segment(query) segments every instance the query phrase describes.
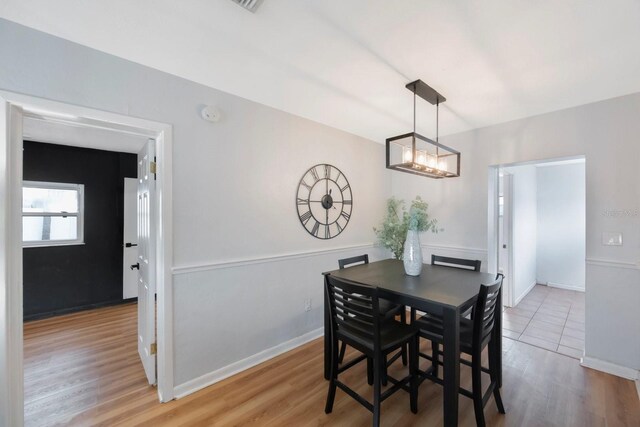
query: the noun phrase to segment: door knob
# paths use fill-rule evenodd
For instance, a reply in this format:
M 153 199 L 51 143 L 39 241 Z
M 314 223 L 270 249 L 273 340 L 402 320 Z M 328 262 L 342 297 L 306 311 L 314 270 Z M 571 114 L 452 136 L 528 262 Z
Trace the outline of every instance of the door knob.
M 138 269 L 139 271 L 140 267 L 140 264 L 138 263 L 135 264 L 130 266 L 131 270 Z

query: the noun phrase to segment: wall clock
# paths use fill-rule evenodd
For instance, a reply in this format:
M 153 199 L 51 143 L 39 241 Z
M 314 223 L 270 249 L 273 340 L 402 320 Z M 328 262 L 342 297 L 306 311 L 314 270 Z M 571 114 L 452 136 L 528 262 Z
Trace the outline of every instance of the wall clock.
M 327 164 L 317 164 L 309 169 L 302 177 L 298 186 L 296 198 L 296 203 L 299 220 L 308 233 L 319 239 L 331 239 L 340 234 L 346 227 L 351 217 L 353 202 L 351 187 L 345 175 L 337 167 Z

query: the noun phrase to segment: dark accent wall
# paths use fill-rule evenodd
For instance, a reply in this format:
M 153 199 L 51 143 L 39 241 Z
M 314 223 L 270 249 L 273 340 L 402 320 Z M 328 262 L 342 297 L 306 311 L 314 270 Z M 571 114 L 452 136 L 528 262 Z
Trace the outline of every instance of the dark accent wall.
M 135 154 L 123 153 L 24 141 L 24 180 L 85 184 L 84 213 L 84 245 L 78 245 L 23 248 L 24 294 L 24 315 L 25 319 L 74 310 L 82 307 L 114 303 L 122 300 L 123 280 L 123 222 L 124 178 L 137 176 L 137 158 Z

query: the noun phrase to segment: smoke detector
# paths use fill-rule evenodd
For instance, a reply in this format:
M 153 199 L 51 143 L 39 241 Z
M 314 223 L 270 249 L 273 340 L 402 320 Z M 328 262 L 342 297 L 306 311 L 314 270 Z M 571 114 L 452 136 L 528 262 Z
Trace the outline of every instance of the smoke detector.
M 262 2 L 264 0 L 231 0 L 235 3 L 250 11 L 251 12 L 255 12 Z

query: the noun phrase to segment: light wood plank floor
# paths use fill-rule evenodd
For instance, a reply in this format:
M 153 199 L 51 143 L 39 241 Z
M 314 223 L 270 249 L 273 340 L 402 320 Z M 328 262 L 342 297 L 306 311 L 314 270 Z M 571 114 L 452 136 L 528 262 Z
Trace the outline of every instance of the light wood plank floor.
M 156 389 L 147 385 L 136 347 L 136 305 L 125 305 L 25 323 L 25 369 L 26 425 L 119 426 L 237 426 L 253 425 L 282 426 L 331 425 L 342 426 L 366 426 L 371 424 L 371 414 L 338 389 L 333 414 L 323 414 L 328 383 L 322 378 L 322 340 L 319 339 L 185 398 L 165 404 L 158 403 Z M 485 414 L 489 426 L 640 426 L 640 405 L 633 382 L 580 367 L 576 359 L 505 338 L 504 347 L 504 384 L 502 390 L 507 415 L 498 415 L 493 399 L 486 405 Z M 420 388 L 419 414 L 410 414 L 408 394 L 399 391 L 382 405 L 382 424 L 386 426 L 438 426 L 442 424 L 442 392 L 441 387 L 426 381 Z M 369 393 L 364 366 L 358 366 L 343 375 L 344 380 L 362 393 Z M 475 425 L 471 400 L 460 396 L 460 426 Z M 469 371 L 462 367 L 463 385 L 469 386 Z M 399 376 L 405 371 L 399 366 L 392 370 Z

